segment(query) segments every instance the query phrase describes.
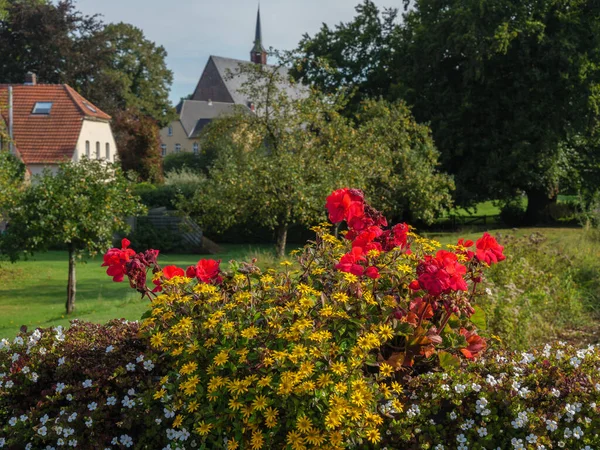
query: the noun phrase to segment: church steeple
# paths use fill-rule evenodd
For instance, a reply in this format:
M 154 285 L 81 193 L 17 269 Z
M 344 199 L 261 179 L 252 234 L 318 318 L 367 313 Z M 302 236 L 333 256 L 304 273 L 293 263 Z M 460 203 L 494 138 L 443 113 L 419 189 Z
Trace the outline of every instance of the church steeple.
M 259 4 L 257 16 L 254 45 L 250 53 L 252 62 L 258 64 L 266 65 L 267 61 L 267 53 L 263 46 L 262 41 L 262 34 L 260 14 L 260 6 Z

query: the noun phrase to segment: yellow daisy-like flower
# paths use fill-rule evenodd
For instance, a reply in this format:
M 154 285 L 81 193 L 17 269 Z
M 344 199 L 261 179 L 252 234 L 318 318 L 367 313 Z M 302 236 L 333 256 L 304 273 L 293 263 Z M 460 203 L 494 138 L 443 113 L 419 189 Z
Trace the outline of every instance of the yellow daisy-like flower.
M 160 399 L 164 397 L 166 393 L 166 390 L 164 389 L 162 389 L 158 391 L 152 397 L 156 400 Z
M 381 338 L 385 340 L 391 340 L 394 336 L 394 331 L 390 324 L 381 324 L 378 331 Z
M 276 426 L 277 422 L 278 411 L 276 408 L 268 407 L 265 411 L 264 413 L 265 417 L 265 423 L 268 428 L 273 428 Z
M 187 409 L 188 412 L 192 413 L 199 409 L 199 405 L 197 401 L 195 400 L 193 401 L 192 401 L 188 404 Z
M 259 330 L 255 326 L 251 326 L 241 332 L 241 336 L 248 339 L 252 339 L 253 338 L 259 334 Z
M 207 424 L 203 421 L 197 425 L 195 429 L 196 433 L 200 435 L 201 436 L 205 436 L 209 433 L 213 426 L 212 424 Z
M 267 407 L 268 403 L 268 399 L 264 396 L 263 395 L 259 395 L 253 400 L 252 405 L 253 410 L 255 410 L 259 411 L 263 410 Z
M 187 375 L 192 373 L 196 371 L 198 366 L 197 367 L 197 363 L 193 362 L 189 362 L 183 366 L 182 367 L 179 372 L 182 375 Z
M 381 439 L 380 432 L 376 429 L 369 429 L 366 434 L 367 439 L 371 442 L 374 443 L 378 443 Z
M 397 382 L 395 381 L 391 383 L 391 387 L 393 391 L 399 394 L 403 392 L 403 387 Z
M 379 373 L 384 377 L 388 377 L 392 375 L 394 371 L 394 368 L 390 365 L 384 362 L 382 362 L 379 366 Z
M 232 438 L 227 440 L 227 450 L 237 450 L 239 447 L 239 443 L 234 439 L 236 438 Z
M 302 435 L 298 432 L 296 431 L 289 431 L 286 437 L 286 441 L 292 448 L 296 450 L 297 449 L 304 448 L 304 439 Z
M 222 366 L 227 363 L 228 359 L 228 351 L 229 350 L 225 349 L 219 352 L 215 357 L 213 361 L 213 363 L 217 366 Z
M 257 385 L 262 388 L 267 387 L 269 387 L 271 382 L 272 382 L 272 375 L 267 375 L 257 382 Z
M 306 434 L 305 439 L 308 444 L 315 446 L 321 446 L 326 440 L 325 436 L 317 429 L 315 428 L 311 428 Z
M 251 444 L 251 449 L 254 450 L 259 450 L 263 447 L 264 443 L 264 438 L 262 433 L 257 430 L 253 431 L 250 444 Z
M 183 420 L 183 416 L 181 415 L 177 415 L 175 419 L 172 424 L 173 428 L 177 428 L 181 426 Z
M 341 376 L 347 372 L 347 367 L 344 362 L 339 361 L 341 362 L 336 362 L 332 364 L 331 365 L 331 371 L 335 374 L 339 376 Z
M 165 337 L 164 333 L 160 332 L 158 332 L 152 336 L 150 340 L 152 347 L 157 348 L 162 347 L 165 341 Z
M 358 277 L 350 273 L 346 273 L 346 271 L 343 275 L 344 280 L 349 283 L 354 283 L 358 282 Z
M 228 405 L 229 409 L 230 409 L 233 411 L 238 411 L 243 405 L 240 401 L 234 398 L 233 398 L 229 400 Z
M 312 427 L 313 426 L 312 421 L 311 419 L 305 416 L 301 416 L 297 418 L 296 428 L 300 431 L 300 432 L 305 433 L 309 431 Z

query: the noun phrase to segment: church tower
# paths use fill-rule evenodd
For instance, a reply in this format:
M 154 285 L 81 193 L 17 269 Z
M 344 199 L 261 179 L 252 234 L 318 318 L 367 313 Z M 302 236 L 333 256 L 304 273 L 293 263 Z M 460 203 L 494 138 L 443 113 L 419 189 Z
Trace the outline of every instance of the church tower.
M 255 36 L 254 45 L 250 53 L 252 62 L 258 64 L 267 65 L 267 53 L 263 46 L 262 41 L 262 36 L 260 14 L 260 5 L 257 14 L 257 18 Z

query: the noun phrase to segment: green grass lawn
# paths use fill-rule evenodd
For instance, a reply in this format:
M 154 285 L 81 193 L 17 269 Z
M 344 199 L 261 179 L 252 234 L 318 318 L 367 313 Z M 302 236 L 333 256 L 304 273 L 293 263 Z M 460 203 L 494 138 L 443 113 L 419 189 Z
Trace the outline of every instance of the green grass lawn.
M 76 312 L 67 318 L 65 312 L 68 261 L 66 252 L 55 251 L 36 255 L 31 259 L 13 264 L 2 262 L 0 268 L 0 337 L 10 337 L 17 333 L 22 324 L 31 328 L 61 325 L 66 326 L 72 318 L 96 322 L 105 322 L 116 317 L 134 321 L 139 318 L 147 308 L 149 301 L 140 299 L 140 295 L 131 290 L 127 282 L 116 283 L 105 273 L 106 268 L 100 267 L 103 259 L 99 256 L 77 264 Z M 265 260 L 273 260 L 272 245 L 222 245 L 224 252 L 216 256 L 186 255 L 160 255 L 159 261 L 163 266 L 172 264 L 182 267 L 197 263 L 198 259 L 209 257 L 223 260 L 222 268 L 227 268 L 227 262 L 233 259 L 244 260 L 255 257 Z

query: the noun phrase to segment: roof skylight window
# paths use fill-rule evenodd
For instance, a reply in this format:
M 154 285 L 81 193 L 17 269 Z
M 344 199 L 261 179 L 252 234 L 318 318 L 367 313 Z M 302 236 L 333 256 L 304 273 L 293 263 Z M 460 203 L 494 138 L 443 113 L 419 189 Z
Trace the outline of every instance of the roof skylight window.
M 34 106 L 32 113 L 32 114 L 43 115 L 48 115 L 50 114 L 53 103 L 51 102 L 37 102 Z
M 86 102 L 83 102 L 83 103 L 87 109 L 94 113 L 97 113 L 97 111 L 95 107 L 94 107 L 90 104 Z

